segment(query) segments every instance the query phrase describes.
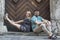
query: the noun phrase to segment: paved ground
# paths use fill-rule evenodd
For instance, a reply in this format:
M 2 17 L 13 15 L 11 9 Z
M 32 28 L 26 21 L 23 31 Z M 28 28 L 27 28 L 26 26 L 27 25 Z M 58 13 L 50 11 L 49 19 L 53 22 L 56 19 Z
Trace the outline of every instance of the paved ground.
M 0 40 L 60 40 L 60 36 L 56 36 L 59 38 L 55 39 L 48 39 L 48 35 L 47 35 L 43 33 L 42 33 L 38 35 L 34 33 L 30 32 L 32 33 L 23 33 L 21 32 L 17 33 L 11 32 L 7 32 L 9 33 L 0 33 Z
M 49 36 L 27 36 L 15 35 L 0 35 L 0 40 L 60 40 L 60 36 L 59 35 L 57 39 L 50 39 L 46 38 Z

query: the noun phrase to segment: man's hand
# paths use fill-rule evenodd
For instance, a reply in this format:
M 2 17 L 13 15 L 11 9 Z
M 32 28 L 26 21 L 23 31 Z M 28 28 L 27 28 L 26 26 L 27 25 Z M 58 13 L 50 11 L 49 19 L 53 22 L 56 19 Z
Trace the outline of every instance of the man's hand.
M 43 23 L 44 22 L 40 22 L 36 21 L 36 25 L 37 23 L 38 25 Z

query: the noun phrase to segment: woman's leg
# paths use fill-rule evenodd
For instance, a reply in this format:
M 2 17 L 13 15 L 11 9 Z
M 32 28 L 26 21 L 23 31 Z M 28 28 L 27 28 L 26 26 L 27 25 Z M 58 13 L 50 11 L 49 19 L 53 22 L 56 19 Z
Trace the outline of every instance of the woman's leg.
M 17 24 L 9 19 L 7 15 L 6 18 L 9 22 L 20 30 L 20 26 L 22 25 L 18 24 Z

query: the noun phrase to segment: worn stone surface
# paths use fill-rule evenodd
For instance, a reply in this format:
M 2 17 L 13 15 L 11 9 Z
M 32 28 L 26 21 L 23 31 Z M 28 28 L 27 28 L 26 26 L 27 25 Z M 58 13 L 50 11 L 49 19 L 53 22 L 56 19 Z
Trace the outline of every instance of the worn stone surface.
M 52 22 L 52 31 L 55 33 L 57 33 L 59 29 L 58 30 L 57 23 L 55 20 L 51 20 Z
M 7 30 L 6 26 L 2 26 L 2 24 L 4 23 L 0 22 L 0 32 L 7 32 Z
M 59 30 L 58 30 L 60 34 L 60 0 L 57 0 L 56 3 L 56 5 L 55 16 L 57 22 L 57 26 Z
M 60 20 L 60 0 L 57 0 L 56 5 L 56 12 L 55 10 L 56 14 L 55 12 L 55 18 L 58 20 Z
M 53 29 L 56 28 L 57 28 L 57 29 L 60 34 L 60 0 L 50 0 L 50 7 L 51 19 L 53 27 Z M 52 22 L 52 20 L 53 20 L 53 21 Z
M 48 36 L 26 36 L 14 35 L 3 35 L 5 36 L 0 36 L 0 40 L 60 40 L 60 36 L 59 35 L 57 39 L 48 39 Z
M 17 33 L 16 32 L 14 33 L 14 32 L 11 32 L 11 33 L 4 33 L 4 34 L 2 33 L 2 34 L 0 34 L 0 40 L 54 40 L 54 39 L 48 39 L 48 35 L 46 35 L 45 33 L 42 33 L 40 35 L 38 35 L 32 32 L 28 33 L 17 32 Z M 60 40 L 60 36 L 57 36 L 59 38 L 55 39 L 55 40 Z M 45 34 L 45 35 L 44 35 Z
M 5 11 L 4 8 L 5 10 L 5 0 L 0 0 L 0 32 L 7 32 L 7 30 L 6 26 L 3 25 L 4 21 L 3 19 Z
M 58 31 L 60 35 L 60 23 L 58 21 L 57 26 L 59 30 Z

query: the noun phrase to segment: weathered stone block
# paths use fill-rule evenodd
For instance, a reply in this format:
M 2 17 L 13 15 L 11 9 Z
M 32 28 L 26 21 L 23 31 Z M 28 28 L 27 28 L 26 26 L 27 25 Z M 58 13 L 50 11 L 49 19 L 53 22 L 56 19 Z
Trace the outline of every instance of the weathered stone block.
M 0 33 L 3 32 L 7 32 L 7 30 L 6 26 L 3 25 L 4 21 L 3 18 L 5 11 L 5 0 L 0 0 Z
M 52 22 L 52 31 L 55 33 L 59 32 L 58 31 L 57 22 L 55 20 L 51 20 Z
M 57 25 L 58 29 L 58 33 L 60 33 L 60 23 L 58 21 Z
M 6 26 L 3 25 L 3 22 L 0 22 L 0 32 L 7 32 L 7 29 Z M 3 26 L 2 26 L 3 25 Z
M 55 16 L 56 20 L 59 20 L 60 18 L 60 8 L 57 8 L 56 11 Z

